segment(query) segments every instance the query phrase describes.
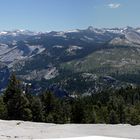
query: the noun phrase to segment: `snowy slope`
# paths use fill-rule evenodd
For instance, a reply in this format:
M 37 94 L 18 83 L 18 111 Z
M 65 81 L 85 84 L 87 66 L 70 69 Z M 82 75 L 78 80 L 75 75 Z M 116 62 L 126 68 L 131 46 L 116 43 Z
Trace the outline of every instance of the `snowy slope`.
M 64 124 L 64 125 L 41 123 L 26 122 L 20 121 L 6 121 L 0 120 L 0 139 L 25 139 L 39 139 L 58 138 L 72 138 L 77 137 L 76 140 L 83 140 L 86 138 L 90 139 L 90 140 L 94 138 L 98 140 L 108 140 L 112 139 L 115 140 L 120 139 L 120 140 L 129 138 L 132 139 L 140 139 L 140 135 L 139 130 L 140 130 L 140 126 L 120 125 L 115 125 L 95 124 Z

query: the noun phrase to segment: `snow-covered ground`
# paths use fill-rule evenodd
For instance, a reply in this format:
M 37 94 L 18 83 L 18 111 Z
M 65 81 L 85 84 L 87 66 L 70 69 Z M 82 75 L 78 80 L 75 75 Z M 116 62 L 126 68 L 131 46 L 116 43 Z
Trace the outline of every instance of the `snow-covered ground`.
M 125 140 L 129 138 L 130 139 L 140 139 L 140 126 L 122 125 L 115 125 L 95 124 L 66 124 L 62 125 L 42 123 L 37 123 L 18 121 L 6 121 L 0 120 L 0 139 L 18 139 L 16 140 L 25 139 L 45 139 L 54 138 L 52 139 L 60 138 L 64 138 L 70 140 L 83 140 L 87 139 L 91 140 L 95 139 L 96 140 L 120 140 L 125 139 Z

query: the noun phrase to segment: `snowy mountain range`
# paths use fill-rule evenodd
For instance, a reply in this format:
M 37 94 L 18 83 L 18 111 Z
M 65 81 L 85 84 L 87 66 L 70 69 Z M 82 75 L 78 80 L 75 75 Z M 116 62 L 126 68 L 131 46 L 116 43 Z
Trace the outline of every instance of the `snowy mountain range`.
M 29 82 L 33 82 L 37 81 L 38 83 L 43 81 L 44 87 L 49 87 L 54 83 L 67 90 L 72 92 L 76 91 L 88 94 L 97 90 L 101 87 L 105 86 L 108 82 L 112 81 L 110 86 L 118 86 L 124 83 L 135 83 L 140 82 L 134 79 L 134 75 L 139 75 L 140 57 L 140 28 L 134 28 L 130 27 L 122 28 L 105 28 L 99 29 L 91 27 L 86 28 L 88 29 L 82 30 L 77 29 L 75 30 L 55 32 L 57 31 L 39 33 L 26 30 L 4 31 L 0 31 L 0 81 L 1 85 L 0 88 L 3 89 L 11 72 L 15 72 L 21 79 Z M 78 83 L 79 78 L 83 85 L 88 84 L 84 91 L 80 91 Z M 73 84 L 76 84 L 76 88 L 73 87 Z M 128 76 L 130 78 L 123 78 Z M 82 75 L 88 75 L 85 77 Z M 71 86 L 69 85 L 71 80 Z
M 109 28 L 100 29 L 89 27 L 88 29 L 84 30 L 75 30 L 63 32 L 38 33 L 25 30 L 5 31 L 0 32 L 0 57 L 2 62 L 11 63 L 12 63 L 17 60 L 23 59 L 28 57 L 32 57 L 32 56 L 40 53 L 46 49 L 48 49 L 42 45 L 44 45 L 45 44 L 30 45 L 27 41 L 31 38 L 35 39 L 39 41 L 40 40 L 45 36 L 52 38 L 61 38 L 67 40 L 72 36 L 71 39 L 78 39 L 85 42 L 90 42 L 101 43 L 105 42 L 110 41 L 110 44 L 115 45 L 119 44 L 125 45 L 123 44 L 132 45 L 139 45 L 140 43 L 140 28 L 135 28 L 135 29 L 130 27 L 124 28 L 117 28 L 107 29 Z M 56 41 L 56 46 L 51 46 L 54 47 L 60 47 Z M 72 51 L 70 48 L 67 50 Z

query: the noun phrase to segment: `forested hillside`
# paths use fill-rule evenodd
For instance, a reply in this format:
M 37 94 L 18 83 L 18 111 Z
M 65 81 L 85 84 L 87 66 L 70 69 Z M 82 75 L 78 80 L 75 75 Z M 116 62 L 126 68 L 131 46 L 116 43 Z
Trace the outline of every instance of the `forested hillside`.
M 67 97 L 56 97 L 53 92 L 48 91 L 50 90 L 45 91 L 37 96 L 29 94 L 28 87 L 24 90 L 23 89 L 20 81 L 16 77 L 15 75 L 12 75 L 9 82 L 8 86 L 5 92 L 1 95 L 0 100 L 0 119 L 15 120 L 20 120 L 40 122 L 53 123 L 109 123 L 107 124 L 128 123 L 134 125 L 140 124 L 140 88 L 138 87 L 133 88 L 132 86 L 125 88 L 121 88 L 117 90 L 106 90 L 97 94 L 93 94 L 89 96 L 85 96 Z

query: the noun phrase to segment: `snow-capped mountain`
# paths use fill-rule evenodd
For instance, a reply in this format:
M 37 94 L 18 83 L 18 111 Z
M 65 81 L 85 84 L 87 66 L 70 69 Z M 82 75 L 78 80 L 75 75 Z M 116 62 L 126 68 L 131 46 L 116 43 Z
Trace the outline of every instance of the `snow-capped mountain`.
M 17 30 L 9 31 L 3 30 L 5 31 L 0 31 L 0 43 L 14 43 L 12 42 L 18 41 L 25 40 L 32 36 L 34 36 L 39 34 L 41 33 L 34 32 L 27 30 Z
M 37 35 L 38 33 L 27 30 L 17 30 L 9 31 L 3 30 L 5 31 L 0 31 L 0 36 L 2 36 L 6 35 L 4 36 L 9 35 L 13 36 L 24 35 L 28 35 L 32 36 L 33 35 Z

